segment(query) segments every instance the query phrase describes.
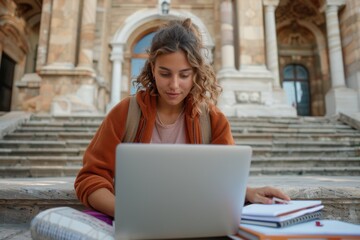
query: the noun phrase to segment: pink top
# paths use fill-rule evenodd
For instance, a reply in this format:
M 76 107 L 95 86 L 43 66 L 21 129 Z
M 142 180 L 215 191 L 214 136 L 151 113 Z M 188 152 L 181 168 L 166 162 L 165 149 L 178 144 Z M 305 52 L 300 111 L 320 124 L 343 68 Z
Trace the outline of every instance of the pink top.
M 162 123 L 157 114 L 155 124 L 153 131 L 151 143 L 176 143 L 185 144 L 186 142 L 186 133 L 184 116 L 184 112 L 182 112 L 174 123 L 172 124 L 167 125 Z

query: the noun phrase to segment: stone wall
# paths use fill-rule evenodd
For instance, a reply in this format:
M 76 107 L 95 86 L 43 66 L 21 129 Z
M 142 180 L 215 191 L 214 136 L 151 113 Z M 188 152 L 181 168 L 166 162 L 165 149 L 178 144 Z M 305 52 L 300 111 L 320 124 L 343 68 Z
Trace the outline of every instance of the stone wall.
M 117 32 L 122 30 L 131 17 L 141 17 L 142 13 L 159 10 L 159 0 L 92 0 L 83 5 L 82 1 L 60 0 L 43 0 L 41 6 L 37 6 L 34 1 L 28 1 L 38 8 L 38 17 L 30 20 L 19 13 L 24 6 L 16 9 L 15 1 L 2 2 L 0 25 L 0 53 L 5 52 L 17 62 L 13 91 L 12 110 L 25 110 L 35 112 L 51 112 L 53 97 L 64 98 L 64 94 L 72 96 L 65 101 L 81 100 L 81 96 L 91 96 L 91 103 L 85 111 L 93 112 L 91 107 L 95 107 L 99 112 L 106 112 L 106 106 L 110 101 L 113 78 L 112 41 Z M 267 60 L 268 51 L 266 32 L 266 1 L 262 0 L 245 1 L 241 0 L 171 0 L 170 11 L 196 17 L 204 25 L 214 46 L 212 54 L 213 64 L 217 73 L 221 72 L 224 56 L 234 57 L 235 69 L 246 75 L 230 83 L 229 89 L 245 90 L 250 84 L 255 86 L 249 90 L 263 93 L 264 102 L 271 102 L 271 85 L 280 81 L 272 81 Z M 327 42 L 326 15 L 321 6 L 326 1 L 292 1 L 280 0 L 276 11 L 282 14 L 276 14 L 277 35 L 279 47 L 280 75 L 286 63 L 297 63 L 308 67 L 311 77 L 311 88 L 312 116 L 323 116 L 326 112 L 325 94 L 335 85 L 330 74 L 329 57 L 329 47 Z M 340 8 L 339 17 L 344 60 L 346 85 L 360 94 L 360 12 L 360 0 L 344 0 L 345 6 Z M 131 79 L 131 50 L 135 43 L 145 34 L 155 29 L 168 18 L 160 15 L 127 30 L 127 41 L 123 50 L 121 65 L 122 69 L 121 98 L 127 96 Z M 232 13 L 238 17 L 233 19 L 233 42 L 230 53 L 222 50 L 224 38 L 222 39 L 225 22 L 222 22 L 222 5 L 232 5 Z M 261 78 L 267 82 L 265 91 L 255 84 L 253 79 L 246 82 L 248 71 L 254 74 L 262 73 Z M 293 49 L 283 48 L 283 41 L 290 39 L 306 42 Z M 33 40 L 38 40 L 36 71 L 31 72 L 31 65 L 35 52 Z M 295 32 L 283 31 L 291 28 L 291 16 L 296 19 L 298 25 Z M 7 11 L 13 11 L 12 20 L 5 17 Z M 28 30 L 36 25 L 36 32 L 30 34 Z M 293 52 L 302 52 L 299 59 Z M 306 34 L 300 29 L 307 29 L 311 34 Z M 291 38 L 297 34 L 301 35 L 300 38 Z M 88 69 L 78 69 L 79 65 Z M 91 33 L 91 29 L 95 29 L 95 33 Z
M 347 82 L 348 86 L 358 91 L 359 93 L 360 87 L 360 10 L 360 1 L 356 0 L 347 0 L 345 8 L 341 11 L 340 16 L 340 24 L 343 50 L 345 70 L 345 75 Z

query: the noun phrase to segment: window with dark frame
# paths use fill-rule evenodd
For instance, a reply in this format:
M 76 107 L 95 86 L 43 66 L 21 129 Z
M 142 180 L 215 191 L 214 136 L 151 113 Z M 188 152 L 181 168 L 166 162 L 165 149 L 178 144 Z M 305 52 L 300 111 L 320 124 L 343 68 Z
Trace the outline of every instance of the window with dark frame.
M 283 73 L 284 78 L 283 81 L 283 89 L 285 90 L 288 100 L 289 105 L 293 106 L 297 111 L 297 115 L 302 116 L 311 116 L 310 100 L 310 96 L 309 77 L 308 70 L 304 66 L 297 64 L 290 64 L 285 67 Z

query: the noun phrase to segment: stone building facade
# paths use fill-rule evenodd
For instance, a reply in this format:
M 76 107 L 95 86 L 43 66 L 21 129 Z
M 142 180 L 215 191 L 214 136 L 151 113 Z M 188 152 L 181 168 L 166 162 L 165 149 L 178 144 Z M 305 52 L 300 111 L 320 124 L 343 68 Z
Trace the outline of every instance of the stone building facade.
M 205 46 L 204 55 L 214 67 L 223 90 L 218 105 L 229 116 L 289 116 L 304 115 L 315 116 L 334 115 L 340 112 L 351 114 L 360 112 L 360 1 L 354 0 L 130 0 L 0 0 L 0 111 L 16 111 L 47 112 L 55 115 L 102 114 L 110 110 L 114 105 L 133 91 L 131 82 L 139 71 L 146 58 L 145 49 L 152 37 L 152 32 L 169 19 L 190 17 L 201 29 Z

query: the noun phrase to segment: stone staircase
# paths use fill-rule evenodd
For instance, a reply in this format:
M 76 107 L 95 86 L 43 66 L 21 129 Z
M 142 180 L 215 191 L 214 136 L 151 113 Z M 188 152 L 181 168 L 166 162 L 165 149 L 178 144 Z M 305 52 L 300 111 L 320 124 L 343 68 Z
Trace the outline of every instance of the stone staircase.
M 360 176 L 360 131 L 353 128 L 337 119 L 306 117 L 302 118 L 230 118 L 232 129 L 236 144 L 247 144 L 253 147 L 253 156 L 251 170 L 251 175 L 309 175 L 350 176 L 348 175 Z
M 104 116 L 61 117 L 53 118 L 49 116 L 34 115 L 27 121 L 23 123 L 14 131 L 5 135 L 0 142 L 0 168 L 1 176 L 6 177 L 52 177 L 75 176 L 79 170 L 82 164 L 82 156 L 86 148 L 100 124 Z
M 355 129 L 335 119 L 306 117 L 308 118 L 229 118 L 236 143 L 253 146 L 253 156 L 250 175 L 318 175 L 341 176 L 360 176 L 360 131 Z M 91 117 L 52 117 L 44 115 L 34 115 L 27 121 L 23 123 L 14 131 L 6 134 L 0 141 L 0 172 L 2 177 L 42 177 L 75 176 L 82 164 L 82 156 L 88 144 L 102 121 L 103 116 Z
M 229 118 L 236 144 L 253 146 L 253 155 L 249 182 L 249 186 L 262 186 L 269 185 L 277 187 L 289 194 L 294 199 L 321 199 L 325 205 L 324 216 L 328 218 L 339 219 L 356 223 L 360 223 L 360 131 L 347 124 L 340 118 L 263 118 Z M 104 116 L 80 116 L 54 117 L 46 115 L 35 115 L 15 113 L 0 115 L 0 240 L 2 233 L 2 229 L 17 229 L 16 225 L 25 224 L 25 229 L 31 220 L 39 211 L 49 208 L 60 206 L 69 206 L 79 209 L 84 208 L 76 198 L 73 187 L 74 179 L 82 164 L 82 155 L 102 120 Z

